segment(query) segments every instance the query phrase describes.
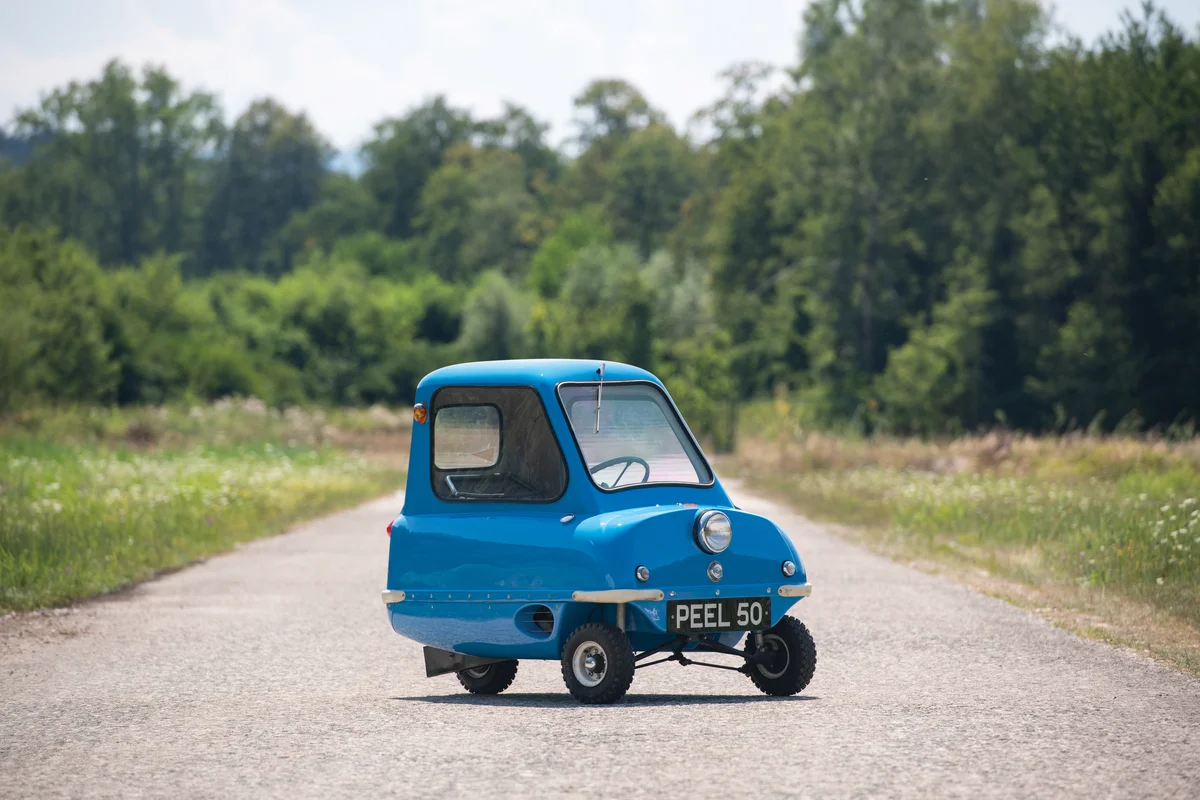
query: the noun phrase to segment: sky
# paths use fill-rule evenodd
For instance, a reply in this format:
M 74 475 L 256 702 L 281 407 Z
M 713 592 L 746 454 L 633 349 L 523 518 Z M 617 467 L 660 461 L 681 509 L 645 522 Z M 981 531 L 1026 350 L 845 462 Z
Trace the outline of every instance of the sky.
M 306 111 L 322 133 L 340 150 L 354 149 L 369 136 L 374 122 L 396 115 L 438 93 L 481 117 L 497 113 L 506 100 L 522 105 L 552 125 L 550 139 L 557 145 L 572 135 L 572 98 L 594 77 L 620 77 L 631 81 L 679 127 L 721 93 L 720 71 L 738 61 L 757 60 L 782 65 L 795 63 L 803 0 L 392 0 L 0 0 L 0 123 L 10 120 L 15 110 L 36 104 L 42 94 L 73 79 L 92 79 L 112 57 L 137 65 L 162 64 L 187 87 L 216 92 L 231 119 L 258 97 L 271 95 L 290 108 Z M 1134 0 L 1058 0 L 1057 19 L 1067 29 L 1089 42 L 1118 24 L 1120 12 Z M 1200 24 L 1200 1 L 1159 0 L 1172 19 L 1194 34 Z

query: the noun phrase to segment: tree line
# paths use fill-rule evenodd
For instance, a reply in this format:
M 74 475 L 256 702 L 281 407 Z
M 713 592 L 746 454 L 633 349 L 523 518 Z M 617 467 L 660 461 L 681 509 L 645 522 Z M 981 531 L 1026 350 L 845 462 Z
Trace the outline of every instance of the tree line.
M 548 144 L 547 126 L 518 105 L 481 119 L 439 97 L 373 126 L 358 177 L 331 170 L 332 148 L 306 116 L 269 98 L 255 102 L 229 125 L 217 97 L 186 88 L 163 68 L 110 63 L 96 79 L 55 88 L 0 135 L 0 407 L 43 401 L 145 403 L 249 393 L 277 404 L 407 402 L 425 371 L 455 360 L 536 356 L 604 358 L 644 365 L 663 376 L 696 427 L 727 441 L 732 403 L 787 390 L 806 423 L 932 434 L 1003 424 L 1029 429 L 1186 427 L 1200 411 L 1200 45 L 1149 4 L 1091 47 L 1061 35 L 1038 3 L 1022 0 L 815 0 L 804 14 L 795 65 L 743 63 L 724 72 L 724 93 L 679 131 L 626 80 L 595 80 L 575 98 L 576 128 L 566 150 Z

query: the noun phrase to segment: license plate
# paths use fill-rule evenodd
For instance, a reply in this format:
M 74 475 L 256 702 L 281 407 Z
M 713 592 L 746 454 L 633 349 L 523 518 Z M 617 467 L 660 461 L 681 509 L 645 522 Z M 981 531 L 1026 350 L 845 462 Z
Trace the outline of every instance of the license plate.
M 771 626 L 770 598 L 717 598 L 705 600 L 680 600 L 668 601 L 668 631 L 674 633 L 709 632 L 727 630 L 765 630 Z

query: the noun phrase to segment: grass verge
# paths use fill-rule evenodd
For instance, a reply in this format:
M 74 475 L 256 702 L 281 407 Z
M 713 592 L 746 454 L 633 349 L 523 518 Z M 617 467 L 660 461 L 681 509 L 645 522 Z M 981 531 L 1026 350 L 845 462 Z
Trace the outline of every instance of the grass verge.
M 1200 450 L 1196 444 L 1077 436 L 1048 439 L 995 435 L 942 442 L 919 442 L 894 439 L 848 439 L 795 432 L 780 436 L 777 430 L 771 438 L 745 439 L 730 466 L 757 488 L 790 503 L 812 517 L 854 526 L 842 532 L 879 552 L 925 570 L 946 575 L 1032 610 L 1077 633 L 1143 652 L 1183 671 L 1200 676 Z
M 333 426 L 327 413 L 309 412 L 273 413 L 251 403 L 192 409 L 138 409 L 130 411 L 83 409 L 31 412 L 0 424 L 0 610 L 25 610 L 68 603 L 108 592 L 225 550 L 240 542 L 280 531 L 293 522 L 346 507 L 402 486 L 406 430 L 364 412 L 354 417 L 355 425 Z M 396 441 L 401 453 L 371 453 L 356 445 L 374 431 L 380 441 Z

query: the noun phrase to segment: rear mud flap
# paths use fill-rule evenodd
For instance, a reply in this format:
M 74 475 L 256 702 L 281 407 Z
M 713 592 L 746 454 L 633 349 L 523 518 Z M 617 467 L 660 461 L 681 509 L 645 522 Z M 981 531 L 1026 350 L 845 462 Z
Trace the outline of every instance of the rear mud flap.
M 427 677 L 434 677 L 445 674 L 458 672 L 504 661 L 508 659 L 482 658 L 425 646 L 423 650 Z

